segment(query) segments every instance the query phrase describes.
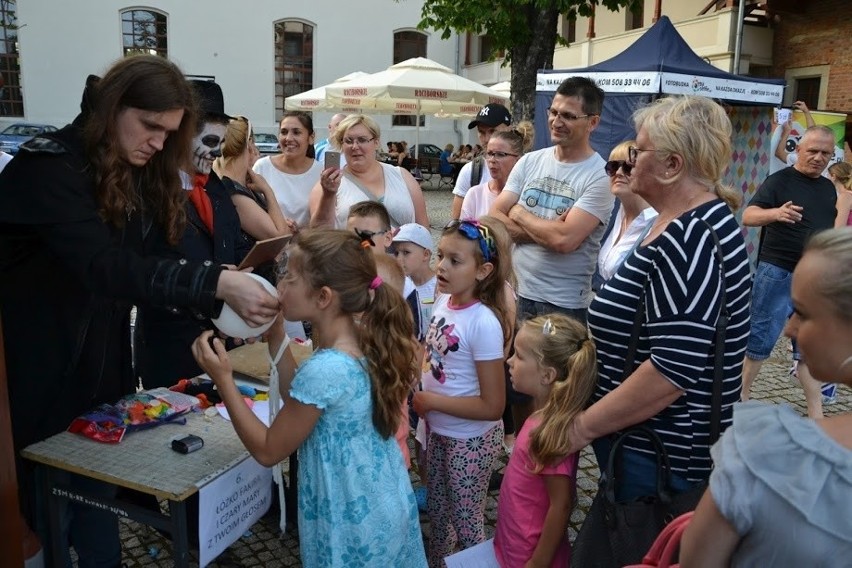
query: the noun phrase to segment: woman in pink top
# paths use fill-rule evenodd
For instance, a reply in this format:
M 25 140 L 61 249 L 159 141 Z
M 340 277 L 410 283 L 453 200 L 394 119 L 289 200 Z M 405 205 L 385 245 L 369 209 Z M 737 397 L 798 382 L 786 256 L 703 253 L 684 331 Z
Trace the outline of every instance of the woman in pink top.
M 484 157 L 491 179 L 484 183 L 471 187 L 463 199 L 460 219 L 476 219 L 487 214 L 491 206 L 502 190 L 512 169 L 522 155 L 531 148 L 534 135 L 533 125 L 528 121 L 523 121 L 512 129 L 494 132 L 488 142 Z
M 536 411 L 523 425 L 508 464 L 500 492 L 494 548 L 500 567 L 522 568 L 541 567 L 569 567 L 570 555 L 567 527 L 576 494 L 576 476 L 579 453 L 568 454 L 570 425 L 574 418 L 585 406 L 595 388 L 597 376 L 596 351 L 584 325 L 565 315 L 551 314 L 530 319 L 523 323 L 515 338 L 515 353 L 508 361 L 513 386 L 518 391 L 532 396 Z

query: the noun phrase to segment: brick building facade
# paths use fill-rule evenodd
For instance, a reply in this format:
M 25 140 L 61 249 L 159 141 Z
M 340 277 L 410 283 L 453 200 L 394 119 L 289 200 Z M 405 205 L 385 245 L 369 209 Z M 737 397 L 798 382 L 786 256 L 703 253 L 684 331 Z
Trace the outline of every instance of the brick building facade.
M 852 18 L 848 17 L 850 4 L 849 0 L 811 0 L 807 2 L 788 0 L 776 0 L 768 2 L 774 30 L 773 63 L 774 76 L 787 78 L 788 83 L 785 105 L 797 100 L 805 100 L 811 108 L 827 111 L 847 113 L 847 139 L 852 141 Z

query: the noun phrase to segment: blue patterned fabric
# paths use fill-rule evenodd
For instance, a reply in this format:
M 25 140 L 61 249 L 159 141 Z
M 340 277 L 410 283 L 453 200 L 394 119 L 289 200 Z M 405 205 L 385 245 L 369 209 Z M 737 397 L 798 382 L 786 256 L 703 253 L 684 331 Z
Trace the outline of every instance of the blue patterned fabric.
M 302 563 L 305 567 L 426 566 L 426 562 L 416 503 L 400 449 L 394 437 L 383 439 L 373 425 L 370 379 L 366 369 L 366 360 L 359 361 L 340 351 L 327 349 L 316 352 L 297 372 L 290 391 L 292 397 L 305 404 L 315 405 L 323 411 L 314 429 L 299 449 L 299 528 Z

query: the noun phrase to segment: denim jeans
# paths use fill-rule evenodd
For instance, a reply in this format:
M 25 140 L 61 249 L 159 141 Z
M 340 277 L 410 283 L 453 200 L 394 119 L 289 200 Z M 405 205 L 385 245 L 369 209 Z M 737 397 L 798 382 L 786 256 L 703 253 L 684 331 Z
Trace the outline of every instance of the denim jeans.
M 620 502 L 632 501 L 640 497 L 657 494 L 657 467 L 656 458 L 622 446 L 619 484 L 616 490 L 616 500 Z M 604 437 L 594 441 L 592 445 L 601 471 L 601 485 L 605 480 L 605 475 L 611 447 L 611 437 Z M 676 493 L 685 492 L 697 484 L 673 472 L 670 478 L 670 489 Z
M 575 319 L 584 325 L 587 325 L 587 308 L 567 308 L 546 302 L 537 301 L 524 298 L 519 296 L 517 302 L 517 321 L 521 322 L 528 319 L 542 315 L 554 313 L 560 313 L 566 315 Z
M 64 544 L 62 558 L 52 558 L 51 566 L 72 567 L 69 546 L 73 546 L 78 556 L 78 568 L 114 568 L 121 565 L 121 546 L 118 521 L 116 514 L 70 501 L 64 500 L 59 505 L 60 540 Z M 55 470 L 51 474 L 54 481 L 62 484 L 71 490 L 106 498 L 115 498 L 117 487 L 85 477 Z M 46 552 L 49 551 L 47 506 L 47 497 L 43 492 L 43 471 L 38 469 L 36 501 L 37 507 L 36 531 Z
M 773 348 L 779 337 L 789 316 L 792 312 L 791 289 L 792 273 L 782 268 L 766 262 L 760 262 L 757 267 L 754 278 L 752 290 L 751 319 L 751 328 L 746 351 L 746 356 L 751 360 L 762 361 L 769 357 Z

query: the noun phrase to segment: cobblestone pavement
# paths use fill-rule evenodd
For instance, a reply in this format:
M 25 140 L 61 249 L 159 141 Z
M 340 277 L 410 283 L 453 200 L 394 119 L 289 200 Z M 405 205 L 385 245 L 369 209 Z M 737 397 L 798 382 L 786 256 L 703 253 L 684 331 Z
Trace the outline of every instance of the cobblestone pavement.
M 279 539 L 276 519 L 267 517 L 260 521 L 215 561 L 210 567 L 262 566 L 267 567 L 300 566 L 298 540 L 296 534 L 288 533 Z M 787 348 L 790 341 L 782 338 L 756 380 L 753 395 L 753 399 L 789 404 L 805 415 L 805 404 L 802 390 L 789 373 L 791 358 Z M 121 529 L 125 565 L 132 568 L 142 566 L 167 567 L 172 565 L 170 544 L 155 531 L 122 518 Z M 572 541 L 594 496 L 599 473 L 593 453 L 588 449 L 581 455 L 578 479 L 578 504 L 571 518 L 570 531 Z M 431 221 L 433 227 L 442 227 L 449 218 L 451 198 L 449 191 L 426 190 L 426 199 Z M 852 410 L 852 391 L 844 386 L 839 386 L 836 403 L 826 407 L 826 415 Z M 491 491 L 486 506 L 487 534 L 492 535 L 496 521 L 496 507 L 497 491 Z M 420 516 L 424 534 L 428 537 L 428 517 Z M 506 456 L 501 456 L 500 467 L 505 466 Z M 416 474 L 412 474 L 412 481 L 416 486 L 418 482 Z M 440 231 L 433 229 L 436 239 Z

